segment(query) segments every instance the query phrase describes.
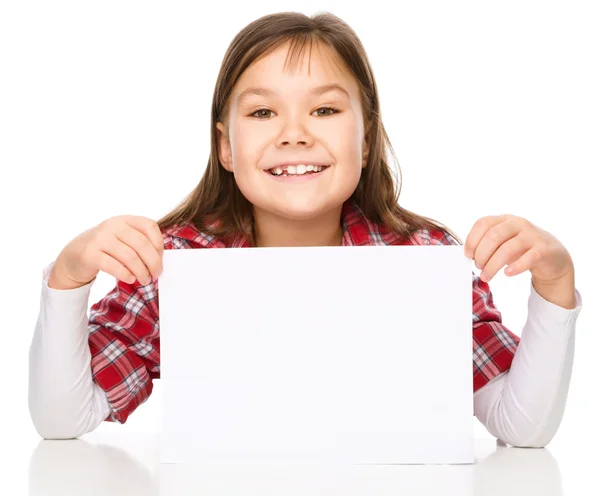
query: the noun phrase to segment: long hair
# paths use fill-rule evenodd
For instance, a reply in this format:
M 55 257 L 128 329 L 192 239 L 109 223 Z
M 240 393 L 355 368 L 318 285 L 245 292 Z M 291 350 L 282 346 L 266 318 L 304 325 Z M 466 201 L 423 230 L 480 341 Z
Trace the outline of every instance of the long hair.
M 289 42 L 289 48 L 286 60 L 292 62 L 301 60 L 307 46 L 312 49 L 313 43 L 320 43 L 335 51 L 358 83 L 361 93 L 367 145 L 369 149 L 367 165 L 363 170 L 358 184 L 350 199 L 355 202 L 369 220 L 403 236 L 407 236 L 420 229 L 440 229 L 453 237 L 462 245 L 460 238 L 443 224 L 405 209 L 398 204 L 401 186 L 401 170 L 380 117 L 380 101 L 374 76 L 365 50 L 355 31 L 336 15 L 326 12 L 310 16 L 296 12 L 281 12 L 264 16 L 250 23 L 235 36 L 225 53 L 214 89 L 211 113 L 211 149 L 207 167 L 199 183 L 177 207 L 157 222 L 161 229 L 192 222 L 199 231 L 224 240 L 232 240 L 241 235 L 254 247 L 256 241 L 253 220 L 253 207 L 238 188 L 233 175 L 219 163 L 217 122 L 227 122 L 229 99 L 236 83 L 249 65 Z M 388 163 L 388 149 L 398 170 L 397 176 Z

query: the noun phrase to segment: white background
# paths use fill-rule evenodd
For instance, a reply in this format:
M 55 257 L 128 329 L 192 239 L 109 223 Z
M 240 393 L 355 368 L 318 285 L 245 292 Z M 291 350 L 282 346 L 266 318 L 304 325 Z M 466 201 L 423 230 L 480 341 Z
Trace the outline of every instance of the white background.
M 199 181 L 208 160 L 211 95 L 223 55 L 234 34 L 260 15 L 292 9 L 310 14 L 327 9 L 345 20 L 357 31 L 370 57 L 380 91 L 383 120 L 403 171 L 402 206 L 445 223 L 465 240 L 474 222 L 482 216 L 507 213 L 523 216 L 558 237 L 572 254 L 576 268 L 576 283 L 585 303 L 577 325 L 576 360 L 568 406 L 561 429 L 549 448 L 558 460 L 567 486 L 576 484 L 575 469 L 597 450 L 591 441 L 598 438 L 598 353 L 600 337 L 596 315 L 600 293 L 598 286 L 598 169 L 600 165 L 600 14 L 595 1 L 397 2 L 370 1 L 367 5 L 328 1 L 278 2 L 137 2 L 120 0 L 100 2 L 2 2 L 0 9 L 0 195 L 3 231 L 1 301 L 2 333 L 2 441 L 26 472 L 26 462 L 39 440 L 31 424 L 27 408 L 27 354 L 39 307 L 41 271 L 75 235 L 111 216 L 122 214 L 142 215 L 157 219 L 176 206 Z M 519 335 L 526 318 L 529 274 L 509 278 L 500 273 L 490 283 L 505 324 Z M 155 394 L 122 426 L 102 425 L 100 429 L 134 432 L 157 429 L 160 384 L 157 380 Z M 114 279 L 102 273 L 92 288 L 90 306 L 114 287 Z M 478 435 L 487 435 L 478 424 Z

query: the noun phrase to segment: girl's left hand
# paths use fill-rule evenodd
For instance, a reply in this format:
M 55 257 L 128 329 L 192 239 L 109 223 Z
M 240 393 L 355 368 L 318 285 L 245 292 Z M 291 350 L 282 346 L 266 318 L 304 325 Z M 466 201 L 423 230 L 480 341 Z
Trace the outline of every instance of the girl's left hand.
M 477 268 L 483 269 L 479 279 L 485 282 L 491 280 L 504 265 L 508 265 L 504 272 L 508 276 L 513 276 L 530 269 L 534 281 L 547 284 L 557 281 L 574 270 L 573 262 L 569 253 L 559 240 L 549 233 L 521 217 L 506 214 L 479 218 L 473 226 L 465 242 L 464 251 L 467 257 L 474 259 Z

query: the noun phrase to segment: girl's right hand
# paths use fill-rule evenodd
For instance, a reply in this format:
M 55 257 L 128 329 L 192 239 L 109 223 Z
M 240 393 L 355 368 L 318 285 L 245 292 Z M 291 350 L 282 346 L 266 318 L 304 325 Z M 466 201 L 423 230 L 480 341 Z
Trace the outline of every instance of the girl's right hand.
M 126 283 L 133 283 L 137 279 L 143 286 L 148 284 L 162 273 L 162 257 L 164 250 L 162 234 L 158 225 L 154 220 L 139 216 L 123 215 L 110 218 L 96 226 L 80 234 L 66 245 L 57 257 L 48 281 L 48 287 L 56 289 L 73 289 L 86 285 L 96 278 L 99 271 L 105 272 Z

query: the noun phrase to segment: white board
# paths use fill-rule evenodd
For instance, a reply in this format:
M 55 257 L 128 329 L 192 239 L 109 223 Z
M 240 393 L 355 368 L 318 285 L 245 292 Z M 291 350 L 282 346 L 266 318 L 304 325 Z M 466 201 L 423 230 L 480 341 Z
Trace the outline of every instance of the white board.
M 473 463 L 472 266 L 460 245 L 178 249 L 163 252 L 163 272 L 158 281 L 159 301 L 162 405 L 160 463 L 219 463 L 450 464 Z

